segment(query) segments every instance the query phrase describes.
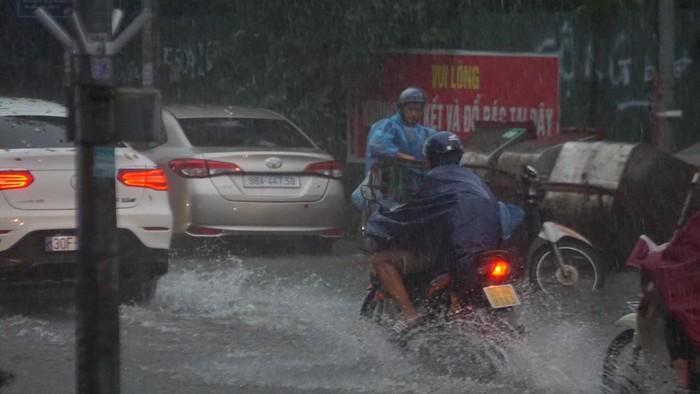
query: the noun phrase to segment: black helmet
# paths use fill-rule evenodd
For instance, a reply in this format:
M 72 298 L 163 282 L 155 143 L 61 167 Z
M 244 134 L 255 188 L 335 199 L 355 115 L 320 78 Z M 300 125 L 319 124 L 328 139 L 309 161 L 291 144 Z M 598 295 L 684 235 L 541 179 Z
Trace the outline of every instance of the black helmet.
M 417 103 L 423 105 L 426 101 L 426 97 L 425 92 L 421 89 L 417 87 L 408 87 L 400 93 L 399 97 L 398 102 L 399 107 L 403 106 L 409 103 Z
M 463 154 L 463 147 L 461 141 L 457 135 L 451 132 L 446 131 L 442 131 L 433 135 L 426 140 L 422 148 L 423 155 L 430 163 L 431 167 L 433 167 L 445 164 L 459 164 L 460 161 Z

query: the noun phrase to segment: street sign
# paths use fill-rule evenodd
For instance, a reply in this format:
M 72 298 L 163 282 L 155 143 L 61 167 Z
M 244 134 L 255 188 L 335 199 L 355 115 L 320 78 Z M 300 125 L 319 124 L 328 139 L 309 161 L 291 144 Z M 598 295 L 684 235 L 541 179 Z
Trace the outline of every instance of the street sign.
M 396 110 L 396 99 L 401 91 L 409 86 L 417 86 L 424 89 L 429 99 L 424 108 L 422 124 L 437 130 L 451 131 L 464 138 L 473 132 L 479 122 L 511 123 L 533 122 L 539 138 L 559 135 L 559 60 L 557 56 L 547 54 L 484 52 L 475 52 L 455 50 L 415 50 L 405 49 L 376 54 L 376 58 L 380 64 L 375 82 L 360 91 L 348 104 L 348 156 L 350 161 L 360 161 L 364 158 L 368 131 L 375 121 L 393 114 Z
M 22 18 L 34 18 L 34 9 L 41 7 L 45 9 L 47 13 L 54 17 L 65 17 L 67 13 L 73 6 L 73 0 L 15 0 L 11 3 L 14 5 L 14 10 L 17 17 Z

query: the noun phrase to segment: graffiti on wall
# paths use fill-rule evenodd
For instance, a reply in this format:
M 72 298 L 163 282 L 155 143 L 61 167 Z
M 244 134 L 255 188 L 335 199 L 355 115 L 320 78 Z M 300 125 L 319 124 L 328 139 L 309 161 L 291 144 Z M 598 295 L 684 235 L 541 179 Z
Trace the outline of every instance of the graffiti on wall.
M 190 80 L 201 79 L 207 76 L 213 69 L 217 58 L 220 54 L 221 46 L 219 40 L 208 40 L 210 41 L 198 42 L 191 45 L 179 46 L 164 46 L 162 53 L 162 60 L 168 71 L 167 77 L 169 82 L 178 82 L 185 78 Z
M 596 62 L 594 46 L 591 38 L 581 49 L 576 47 L 575 32 L 574 24 L 568 20 L 563 22 L 555 35 L 543 38 L 535 45 L 535 51 L 541 53 L 558 53 L 560 60 L 560 79 L 563 99 L 569 98 L 573 95 L 574 81 L 582 77 L 586 79 L 596 78 L 601 82 L 606 83 L 612 88 L 623 88 L 633 86 L 643 87 L 647 86 L 653 81 L 657 68 L 654 62 L 653 46 L 647 46 L 643 52 L 636 50 L 627 31 L 620 31 L 615 35 L 610 44 L 597 42 L 598 45 L 606 45 L 604 57 Z M 689 54 L 689 48 L 682 45 L 676 52 L 680 54 L 674 62 L 674 75 L 676 79 L 683 79 L 689 67 L 694 63 Z M 616 106 L 618 111 L 624 111 L 631 108 L 640 107 L 648 108 L 650 103 L 648 97 L 627 97 L 618 99 Z

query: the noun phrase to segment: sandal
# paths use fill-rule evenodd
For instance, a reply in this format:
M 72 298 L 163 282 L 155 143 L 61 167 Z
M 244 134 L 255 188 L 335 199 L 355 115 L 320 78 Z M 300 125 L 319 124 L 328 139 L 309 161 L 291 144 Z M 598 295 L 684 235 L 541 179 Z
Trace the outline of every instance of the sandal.
M 423 323 L 423 316 L 418 316 L 408 321 L 397 320 L 391 328 L 391 341 L 398 342 L 403 345 L 401 346 L 405 345 L 405 340 L 408 334 Z

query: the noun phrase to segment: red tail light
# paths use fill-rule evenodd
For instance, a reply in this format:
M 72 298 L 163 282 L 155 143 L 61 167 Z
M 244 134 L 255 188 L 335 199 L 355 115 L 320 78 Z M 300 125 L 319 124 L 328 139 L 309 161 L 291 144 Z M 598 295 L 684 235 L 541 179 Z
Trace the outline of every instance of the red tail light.
M 344 236 L 344 230 L 341 228 L 330 228 L 332 229 L 328 229 L 321 231 L 320 236 L 323 238 L 339 238 Z
M 0 190 L 21 189 L 27 187 L 34 182 L 34 178 L 30 172 L 31 171 L 24 170 L 0 170 Z
M 339 178 L 343 177 L 343 163 L 336 161 L 328 161 L 322 162 L 313 163 L 309 165 L 305 168 L 304 172 L 309 173 L 319 174 L 325 176 L 333 178 Z
M 507 278 L 511 271 L 511 265 L 508 261 L 504 260 L 492 260 L 487 267 L 486 274 L 489 280 L 494 282 L 498 282 L 503 280 Z
M 155 190 L 168 190 L 167 179 L 162 169 L 158 168 L 154 169 L 120 169 L 116 178 L 123 184 L 130 187 L 136 187 L 149 188 Z
M 220 175 L 235 174 L 241 174 L 243 171 L 239 166 L 233 163 L 199 159 L 174 159 L 169 162 L 169 167 L 180 176 L 187 178 L 206 178 Z
M 191 235 L 196 236 L 215 236 L 222 235 L 224 231 L 220 229 L 201 226 L 195 226 L 189 225 L 186 232 Z

